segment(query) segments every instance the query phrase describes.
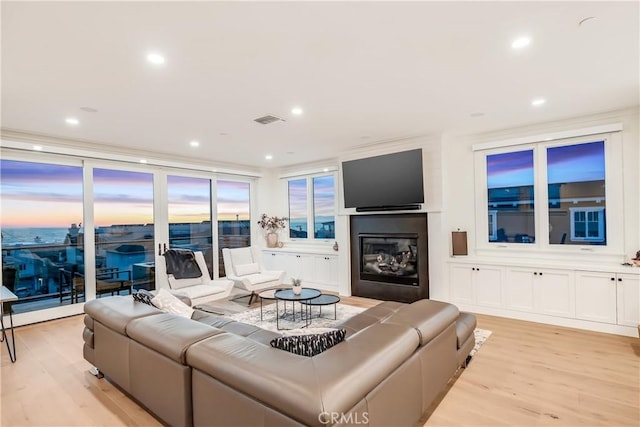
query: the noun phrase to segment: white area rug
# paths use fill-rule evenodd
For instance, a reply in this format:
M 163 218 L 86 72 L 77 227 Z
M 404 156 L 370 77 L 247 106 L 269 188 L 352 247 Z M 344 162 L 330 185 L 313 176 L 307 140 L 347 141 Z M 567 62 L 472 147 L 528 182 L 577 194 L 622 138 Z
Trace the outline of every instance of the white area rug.
M 492 331 L 477 328 L 474 330 L 475 340 L 475 344 L 474 348 L 470 351 L 469 357 L 473 357 L 477 353 L 481 346 L 482 346 L 492 333 Z
M 338 323 L 347 319 L 365 310 L 359 307 L 338 303 L 336 306 L 337 319 L 334 319 L 334 305 L 322 306 L 322 317 L 318 317 L 319 313 L 319 307 L 312 307 L 312 319 L 309 327 L 318 328 L 332 327 Z M 225 317 L 238 321 L 255 325 L 261 328 L 273 331 L 277 331 L 276 324 L 276 303 L 271 303 L 263 305 L 262 320 L 261 319 L 260 308 L 256 308 L 239 313 L 229 315 Z M 295 304 L 296 312 L 296 319 L 295 323 L 290 315 L 292 303 L 287 303 L 287 316 L 280 319 L 279 324 L 281 329 L 295 329 L 304 326 L 304 322 L 300 318 L 300 304 Z M 280 315 L 282 316 L 284 304 L 279 302 Z

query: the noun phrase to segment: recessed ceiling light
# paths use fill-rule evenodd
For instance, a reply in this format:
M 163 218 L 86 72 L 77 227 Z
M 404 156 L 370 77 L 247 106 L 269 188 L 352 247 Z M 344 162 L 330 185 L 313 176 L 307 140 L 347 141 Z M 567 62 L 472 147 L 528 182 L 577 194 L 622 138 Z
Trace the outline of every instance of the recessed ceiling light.
M 227 136 L 228 134 L 224 132 L 220 132 L 219 135 L 222 136 Z
M 65 121 L 68 124 L 73 125 L 77 125 L 79 124 L 79 120 L 78 119 L 73 117 L 68 117 L 70 118 L 66 118 Z
M 289 155 L 293 155 L 296 153 L 293 151 L 287 151 L 286 154 Z
M 199 147 L 200 144 L 199 141 L 193 140 L 191 141 L 190 141 L 189 145 L 192 147 Z
M 531 43 L 531 39 L 528 37 L 521 37 L 514 40 L 511 45 L 513 49 L 519 49 L 523 48 L 527 46 Z
M 34 151 L 42 151 L 43 149 L 44 148 L 40 145 L 35 145 L 32 147 Z
M 301 107 L 294 107 L 293 109 L 292 107 L 291 113 L 295 115 L 302 115 L 303 113 L 303 111 Z
M 151 53 L 147 55 L 147 60 L 152 63 L 155 64 L 160 65 L 165 63 L 165 57 L 158 53 Z
M 80 107 L 80 110 L 91 113 L 94 113 L 98 111 L 97 109 L 89 107 Z
M 533 100 L 532 99 L 531 105 L 534 106 L 540 106 L 546 103 L 546 100 L 543 98 L 537 98 Z
M 323 172 L 328 172 L 329 170 L 329 168 L 323 168 Z
M 271 160 L 273 159 L 273 155 L 267 154 L 269 155 L 265 155 L 265 159 L 267 160 Z
M 141 159 L 140 158 L 139 163 L 143 164 L 147 164 L 147 160 L 145 159 Z
M 470 116 L 474 118 L 481 117 L 485 115 L 485 113 L 481 112 L 474 112 L 476 113 L 471 113 Z

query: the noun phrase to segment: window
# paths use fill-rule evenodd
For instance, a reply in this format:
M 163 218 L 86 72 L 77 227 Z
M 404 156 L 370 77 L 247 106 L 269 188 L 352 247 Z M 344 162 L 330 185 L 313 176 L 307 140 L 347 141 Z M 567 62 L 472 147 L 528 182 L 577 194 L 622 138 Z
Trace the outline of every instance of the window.
M 301 178 L 290 179 L 287 184 L 288 192 L 290 239 L 335 239 L 335 176 L 332 174 Z M 308 224 L 313 224 L 312 235 L 308 229 Z
M 604 232 L 605 228 L 604 207 L 599 208 L 569 208 L 571 221 L 570 230 L 570 238 L 571 242 L 592 242 L 600 244 L 604 244 L 605 240 Z
M 622 158 L 620 133 L 602 135 L 528 144 L 512 147 L 477 150 L 476 161 L 480 171 L 485 170 L 484 176 L 477 174 L 478 198 L 483 192 L 486 197 L 481 203 L 487 209 L 477 216 L 478 239 L 480 247 L 491 248 L 493 243 L 511 243 L 542 247 L 577 245 L 602 246 L 609 248 L 604 251 L 612 254 L 623 248 L 622 236 L 623 212 L 622 197 L 610 188 L 619 188 L 623 176 L 619 170 L 611 171 L 607 165 Z
M 518 243 L 534 243 L 536 234 L 535 225 L 534 190 L 534 155 L 533 150 L 520 151 L 495 154 L 486 156 L 488 207 L 488 212 L 496 212 L 490 217 L 489 241 L 496 241 Z M 492 233 L 495 227 L 496 232 Z
M 549 244 L 595 244 L 606 245 L 606 239 L 604 233 L 606 227 L 605 216 L 605 153 L 604 141 L 546 148 L 547 166 L 547 183 L 549 204 L 548 219 L 550 229 L 549 238 Z
M 313 177 L 313 208 L 314 238 L 319 239 L 335 239 L 335 194 L 334 175 Z
M 290 238 L 308 238 L 307 225 L 308 208 L 307 203 L 307 179 L 296 179 L 288 182 L 289 217 Z

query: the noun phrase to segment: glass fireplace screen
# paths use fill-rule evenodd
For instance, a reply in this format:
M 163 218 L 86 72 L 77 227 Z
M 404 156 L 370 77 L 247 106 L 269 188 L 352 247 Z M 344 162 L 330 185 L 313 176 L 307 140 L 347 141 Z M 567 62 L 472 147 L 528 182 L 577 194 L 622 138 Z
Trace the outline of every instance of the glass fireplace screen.
M 402 236 L 360 235 L 360 242 L 360 278 L 366 280 L 415 286 L 419 286 L 418 269 L 417 236 L 406 237 Z

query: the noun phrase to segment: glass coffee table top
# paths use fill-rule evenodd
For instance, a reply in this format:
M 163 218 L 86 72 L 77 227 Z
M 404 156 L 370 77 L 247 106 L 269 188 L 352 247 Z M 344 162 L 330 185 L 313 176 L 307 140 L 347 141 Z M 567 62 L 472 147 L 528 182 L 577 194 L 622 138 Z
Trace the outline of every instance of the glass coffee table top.
M 300 295 L 295 295 L 292 289 L 282 289 L 275 291 L 274 295 L 277 300 L 294 301 L 305 301 L 314 299 L 320 296 L 321 294 L 320 290 L 309 288 L 302 288 Z

